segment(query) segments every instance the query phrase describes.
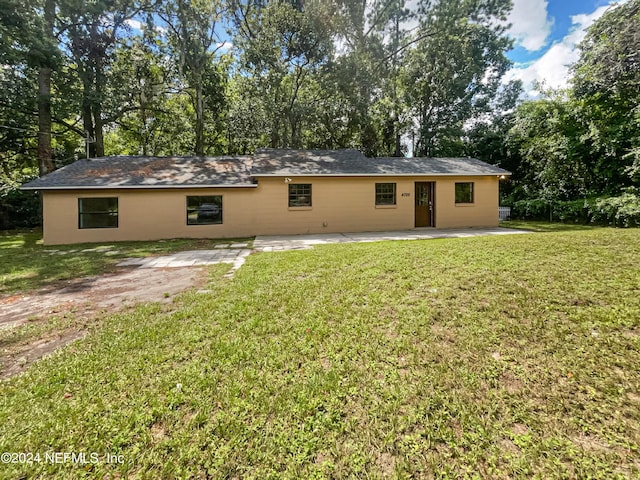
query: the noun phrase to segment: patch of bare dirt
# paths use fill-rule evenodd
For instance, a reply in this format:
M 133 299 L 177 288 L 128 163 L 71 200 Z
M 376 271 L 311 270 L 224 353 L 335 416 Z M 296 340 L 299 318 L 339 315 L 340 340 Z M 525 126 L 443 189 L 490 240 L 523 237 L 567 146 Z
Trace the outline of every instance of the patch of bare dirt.
M 150 432 L 152 439 L 154 443 L 158 443 L 164 440 L 166 437 L 167 432 L 164 424 L 160 423 L 154 423 L 151 427 Z
M 8 378 L 18 374 L 25 370 L 29 365 L 58 349 L 76 340 L 83 338 L 87 332 L 83 330 L 69 330 L 71 331 L 57 332 L 53 335 L 49 335 L 28 343 L 15 346 L 4 353 L 0 356 L 2 363 L 2 369 L 0 373 L 0 378 Z
M 499 444 L 502 450 L 506 452 L 513 453 L 519 453 L 520 451 L 519 447 L 512 441 L 510 439 L 504 438 L 499 441 Z
M 504 389 L 510 394 L 514 394 L 519 393 L 523 389 L 523 385 L 521 380 L 514 375 L 513 372 L 508 371 L 501 375 L 501 383 Z
M 15 329 L 28 323 L 48 322 L 53 317 L 73 316 L 76 326 L 62 330 L 48 330 L 37 338 L 13 342 L 6 340 L 0 341 L 0 378 L 7 378 L 23 371 L 27 366 L 61 347 L 86 335 L 86 320 L 91 319 L 101 312 L 113 312 L 128 308 L 140 303 L 153 302 L 171 302 L 174 295 L 194 286 L 204 285 L 206 277 L 204 269 L 189 267 L 190 268 L 144 269 L 133 269 L 110 275 L 88 277 L 67 282 L 62 286 L 50 287 L 26 294 L 0 297 L 0 330 Z
M 396 462 L 395 457 L 390 454 L 386 452 L 382 452 L 378 457 L 376 462 L 381 470 L 384 478 L 391 478 L 395 476 L 395 468 Z
M 581 434 L 572 437 L 572 441 L 581 447 L 585 450 L 591 452 L 605 452 L 609 451 L 609 447 L 606 441 L 603 440 L 594 435 Z
M 524 424 L 520 423 L 516 423 L 512 426 L 511 431 L 516 435 L 524 435 L 529 433 L 529 427 Z

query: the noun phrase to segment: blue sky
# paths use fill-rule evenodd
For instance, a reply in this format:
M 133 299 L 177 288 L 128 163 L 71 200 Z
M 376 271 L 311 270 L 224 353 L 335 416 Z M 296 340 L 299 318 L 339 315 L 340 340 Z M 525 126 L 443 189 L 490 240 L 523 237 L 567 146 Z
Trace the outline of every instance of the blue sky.
M 626 1 L 604 0 L 513 0 L 514 8 L 509 19 L 512 26 L 509 34 L 516 40 L 515 48 L 507 55 L 514 63 L 512 70 L 507 74 L 506 79 L 520 79 L 524 82 L 525 90 L 530 97 L 536 95 L 533 85 L 534 81 L 541 81 L 549 87 L 560 88 L 567 86 L 569 78 L 569 65 L 577 60 L 578 56 L 576 46 L 584 37 L 587 28 L 609 8 L 614 8 L 615 3 L 622 3 Z

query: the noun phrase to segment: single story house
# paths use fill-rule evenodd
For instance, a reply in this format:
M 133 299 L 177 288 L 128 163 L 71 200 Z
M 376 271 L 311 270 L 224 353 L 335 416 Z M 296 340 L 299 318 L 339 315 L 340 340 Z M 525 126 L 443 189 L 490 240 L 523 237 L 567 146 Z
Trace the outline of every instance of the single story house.
M 263 149 L 250 156 L 198 157 L 108 157 L 80 160 L 24 185 L 21 189 L 42 191 L 44 242 L 49 245 L 88 242 L 147 240 L 170 238 L 227 238 L 259 235 L 400 230 L 419 228 L 491 227 L 498 224 L 499 180 L 511 174 L 505 170 L 472 158 L 369 158 L 356 150 L 285 150 Z

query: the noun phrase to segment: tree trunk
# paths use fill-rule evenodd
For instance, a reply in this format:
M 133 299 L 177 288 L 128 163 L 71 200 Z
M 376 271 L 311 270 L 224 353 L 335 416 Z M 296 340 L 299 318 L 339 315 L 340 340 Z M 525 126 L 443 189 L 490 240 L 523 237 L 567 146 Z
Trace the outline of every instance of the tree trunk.
M 84 146 L 88 149 L 88 158 L 94 157 L 96 156 L 94 138 L 95 134 L 94 129 L 93 118 L 91 108 L 91 104 L 90 106 L 89 101 L 86 97 L 83 101 L 82 114 L 83 121 L 83 125 L 85 132 L 85 141 L 89 141 L 89 144 Z M 85 86 L 85 96 L 87 91 Z
M 52 159 L 51 136 L 52 115 L 51 114 L 51 77 L 52 69 L 50 65 L 42 64 L 39 69 L 38 78 L 38 145 L 37 151 L 38 159 L 39 175 L 42 176 L 54 170 L 54 165 Z M 46 0 L 44 10 L 45 29 L 43 33 L 46 39 L 52 39 L 53 35 L 55 12 L 55 5 L 54 0 Z
M 281 147 L 280 142 L 280 120 L 277 113 L 273 115 L 272 129 L 270 137 L 270 147 L 275 149 Z
M 204 102 L 202 88 L 202 83 L 200 80 L 195 87 L 196 95 L 195 101 L 196 119 L 196 137 L 195 152 L 196 156 L 204 156 Z
M 148 148 L 150 141 L 150 136 L 148 132 L 147 117 L 147 111 L 144 103 L 141 102 L 141 109 L 140 113 L 142 122 L 142 133 L 141 137 L 142 149 L 142 153 L 143 157 L 148 155 Z
M 393 60 L 392 91 L 392 97 L 394 113 L 393 123 L 394 143 L 395 141 L 393 157 L 402 157 L 401 143 L 400 120 L 399 104 L 397 92 L 398 60 L 398 50 L 400 42 L 400 20 L 399 15 L 395 15 L 394 23 L 395 31 L 393 46 L 394 50 Z
M 397 129 L 397 121 L 395 125 L 396 126 L 395 141 L 394 157 L 403 157 L 401 142 L 401 136 L 398 130 Z
M 103 121 L 101 113 L 101 106 L 98 102 L 93 105 L 93 112 L 95 135 L 95 153 L 96 157 L 104 157 L 104 148 L 103 125 Z
M 54 170 L 52 158 L 51 137 L 51 127 L 52 123 L 51 114 L 51 68 L 43 66 L 39 67 L 38 82 L 39 86 L 38 105 L 38 124 L 39 128 L 38 137 L 38 147 L 37 151 L 38 159 L 39 175 L 42 176 Z

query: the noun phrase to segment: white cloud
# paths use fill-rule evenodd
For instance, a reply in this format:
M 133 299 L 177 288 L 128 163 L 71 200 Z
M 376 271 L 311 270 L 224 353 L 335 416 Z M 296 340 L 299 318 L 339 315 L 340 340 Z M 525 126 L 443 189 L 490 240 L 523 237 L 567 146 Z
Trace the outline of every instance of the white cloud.
M 132 19 L 127 19 L 123 22 L 128 25 L 135 30 L 142 30 L 143 26 L 142 22 Z
M 516 45 L 520 46 L 529 51 L 537 51 L 544 47 L 551 32 L 551 28 L 553 24 L 553 20 L 548 17 L 548 0 L 514 0 L 513 8 L 508 18 L 508 22 L 512 24 L 509 33 L 516 41 Z
M 576 47 L 585 37 L 587 29 L 612 6 L 607 5 L 597 8 L 593 13 L 575 15 L 571 17 L 572 27 L 566 36 L 552 45 L 540 58 L 528 64 L 518 64 L 506 74 L 505 80 L 519 79 L 523 81 L 525 91 L 530 97 L 538 94 L 533 85 L 535 81 L 542 82 L 546 87 L 557 88 L 564 88 L 568 85 L 570 65 L 576 62 L 580 56 Z
M 135 19 L 127 19 L 123 22 L 131 27 L 135 31 L 140 32 L 144 30 L 147 26 L 147 24 Z M 155 25 L 154 30 L 162 34 L 167 32 L 166 28 L 159 25 Z

